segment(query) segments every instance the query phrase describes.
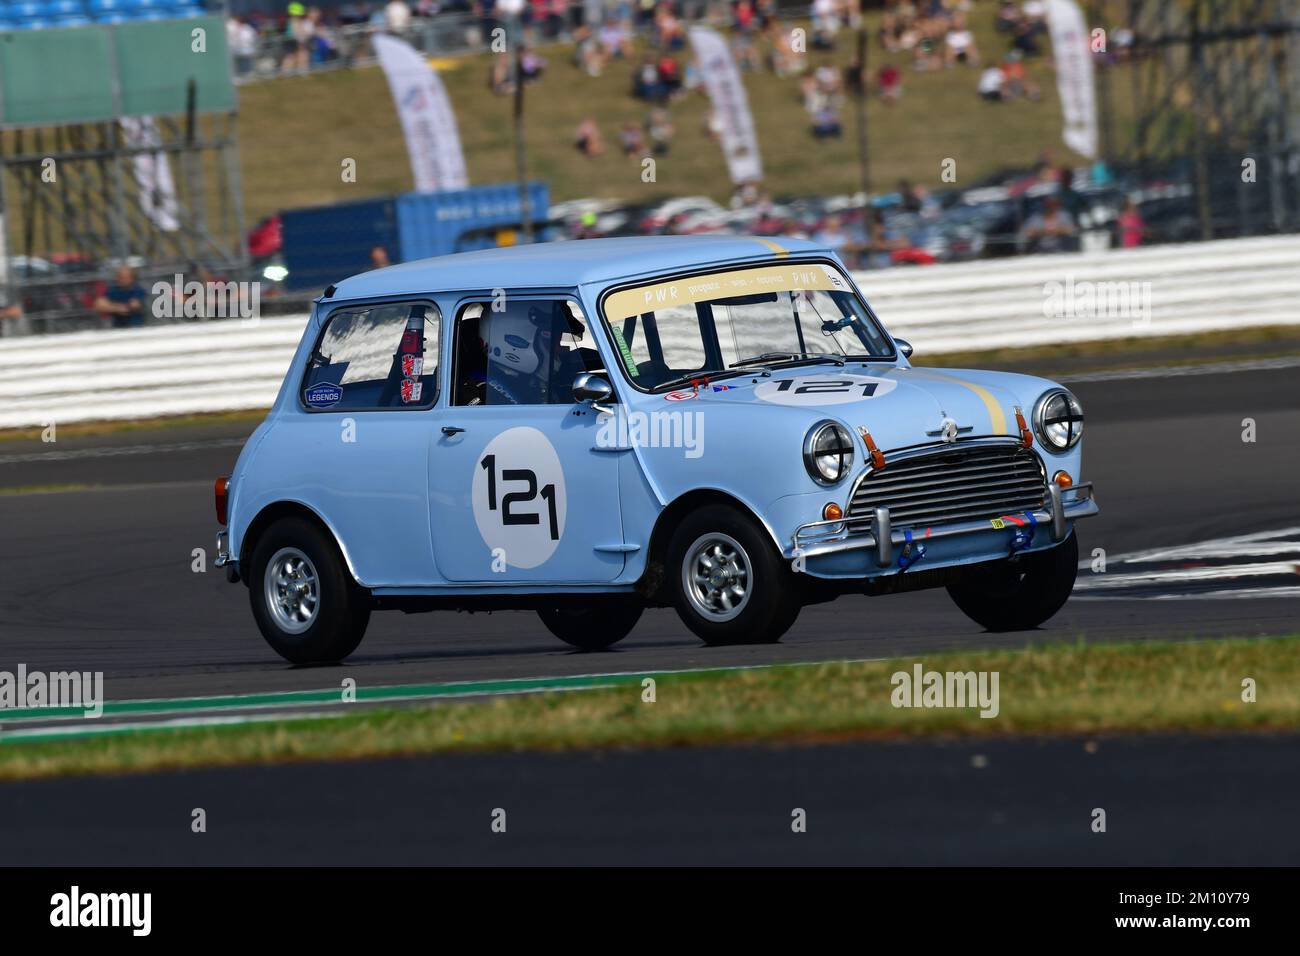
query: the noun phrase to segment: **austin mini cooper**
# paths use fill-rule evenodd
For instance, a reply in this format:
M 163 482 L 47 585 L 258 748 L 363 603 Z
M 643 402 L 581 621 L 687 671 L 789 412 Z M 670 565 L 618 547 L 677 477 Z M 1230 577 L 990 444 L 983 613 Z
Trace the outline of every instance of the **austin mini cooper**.
M 1098 513 L 1090 484 L 1081 480 L 1082 410 L 1072 393 L 1051 381 L 1017 374 L 912 367 L 910 345 L 889 336 L 834 253 L 809 242 L 731 237 L 659 237 L 580 241 L 460 254 L 368 272 L 330 286 L 317 301 L 274 406 L 216 489 L 219 565 L 249 588 L 253 615 L 271 648 L 293 663 L 337 662 L 358 647 L 373 610 L 532 609 L 555 636 L 583 650 L 603 649 L 630 633 L 645 607 L 672 606 L 686 627 L 708 644 L 774 642 L 786 632 L 803 606 L 850 593 L 880 594 L 943 586 L 970 619 L 992 631 L 1032 628 L 1054 615 L 1071 593 L 1079 560 L 1073 521 Z

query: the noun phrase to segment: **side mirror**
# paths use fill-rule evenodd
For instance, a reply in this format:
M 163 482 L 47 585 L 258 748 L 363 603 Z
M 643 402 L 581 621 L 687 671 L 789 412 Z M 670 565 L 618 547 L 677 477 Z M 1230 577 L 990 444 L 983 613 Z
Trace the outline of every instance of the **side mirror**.
M 906 340 L 899 338 L 895 338 L 894 343 L 898 351 L 906 358 L 910 359 L 913 353 L 913 347 L 911 343 Z
M 612 398 L 613 392 L 611 385 L 604 377 L 596 373 L 584 372 L 576 376 L 573 385 L 573 394 L 576 401 L 589 403 L 599 411 L 610 413 L 611 409 L 603 408 L 601 404 Z

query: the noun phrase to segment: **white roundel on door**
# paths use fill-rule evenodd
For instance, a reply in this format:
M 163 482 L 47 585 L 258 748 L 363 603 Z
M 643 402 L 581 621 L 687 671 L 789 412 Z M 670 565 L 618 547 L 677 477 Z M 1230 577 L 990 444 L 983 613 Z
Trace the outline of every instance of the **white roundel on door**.
M 567 508 L 564 474 L 559 458 L 552 444 L 542 432 L 532 427 L 514 427 L 497 435 L 478 456 L 472 481 L 472 500 L 475 520 L 482 539 L 494 553 L 499 548 L 507 566 L 524 569 L 534 568 L 546 562 L 555 552 L 564 531 Z
M 889 393 L 897 387 L 897 382 L 891 379 L 853 374 L 820 374 L 765 382 L 755 387 L 755 396 L 762 400 L 781 405 L 834 405 L 877 398 Z

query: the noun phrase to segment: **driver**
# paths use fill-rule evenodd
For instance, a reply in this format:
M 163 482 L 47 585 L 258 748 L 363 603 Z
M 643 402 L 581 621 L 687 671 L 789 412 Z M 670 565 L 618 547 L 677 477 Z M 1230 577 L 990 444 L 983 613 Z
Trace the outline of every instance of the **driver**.
M 550 374 L 550 358 L 553 353 L 553 323 L 549 310 L 530 303 L 526 309 L 508 308 L 505 312 L 484 314 L 489 336 L 486 343 L 488 404 L 515 404 L 522 405 L 543 404 L 547 403 Z

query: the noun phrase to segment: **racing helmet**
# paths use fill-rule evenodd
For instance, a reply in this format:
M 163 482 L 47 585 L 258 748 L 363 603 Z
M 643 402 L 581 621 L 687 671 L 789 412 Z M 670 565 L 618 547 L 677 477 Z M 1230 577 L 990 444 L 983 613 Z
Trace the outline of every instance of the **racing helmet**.
M 488 361 L 514 373 L 525 375 L 534 375 L 542 363 L 543 348 L 540 340 L 551 333 L 551 320 L 543 311 L 531 305 L 526 312 L 511 310 L 491 315 L 488 325 Z

